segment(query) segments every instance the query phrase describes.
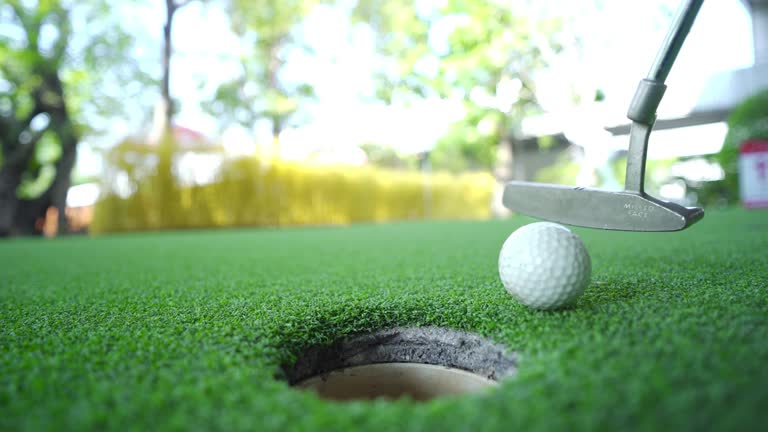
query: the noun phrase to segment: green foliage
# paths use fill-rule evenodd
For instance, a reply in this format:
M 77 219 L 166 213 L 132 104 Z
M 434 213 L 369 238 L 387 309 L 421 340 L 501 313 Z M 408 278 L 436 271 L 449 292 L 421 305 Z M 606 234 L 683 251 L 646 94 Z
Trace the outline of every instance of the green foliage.
M 56 172 L 55 164 L 61 156 L 61 147 L 56 135 L 52 132 L 46 132 L 38 142 L 35 149 L 34 156 L 30 161 L 27 168 L 17 189 L 17 196 L 23 199 L 33 199 L 41 195 L 50 187 L 54 180 Z
M 78 3 L 77 10 L 78 14 L 86 15 L 89 25 L 87 29 L 79 29 L 74 41 L 76 48 L 71 49 L 68 62 L 61 71 L 61 78 L 66 90 L 67 103 L 82 135 L 101 135 L 109 132 L 108 128 L 114 118 L 127 118 L 134 112 L 149 112 L 152 107 L 146 103 L 147 98 L 142 96 L 149 90 L 154 91 L 159 85 L 159 80 L 152 71 L 142 69 L 141 64 L 133 56 L 136 51 L 136 36 L 129 33 L 121 26 L 120 17 L 108 8 L 104 10 L 100 0 L 87 10 L 81 10 L 83 3 Z
M 536 138 L 536 140 L 539 149 L 544 150 L 549 150 L 555 147 L 560 141 L 554 136 L 550 135 L 544 135 Z
M 541 169 L 536 173 L 535 180 L 537 182 L 570 185 L 576 185 L 577 178 L 582 168 L 581 164 L 573 159 L 568 153 L 563 153 L 554 164 Z M 677 162 L 677 159 L 657 159 L 655 160 L 647 160 L 646 165 L 645 188 L 649 193 L 656 194 L 661 186 L 668 182 L 672 165 Z M 612 161 L 610 170 L 615 179 L 619 184 L 623 185 L 626 174 L 626 157 L 620 157 Z M 596 187 L 601 187 L 605 185 L 605 179 L 601 178 L 601 174 L 596 173 L 597 181 Z
M 667 159 L 655 159 L 646 161 L 645 176 L 645 190 L 652 194 L 657 194 L 660 188 L 670 180 L 670 173 L 673 165 L 679 161 L 677 158 L 669 158 Z M 616 178 L 623 185 L 626 174 L 626 167 L 627 161 L 626 157 L 615 158 L 612 164 L 612 170 Z
M 134 44 L 134 38 L 122 29 L 118 17 L 111 13 L 107 2 L 96 0 L 77 2 L 52 0 L 34 3 L 11 1 L 12 14 L 8 8 L 3 11 L 12 27 L 19 31 L 9 32 L 0 37 L 0 55 L 4 60 L 0 70 L 0 80 L 10 84 L 9 91 L 0 92 L 0 107 L 14 107 L 18 118 L 30 112 L 33 106 L 33 94 L 43 83 L 42 73 L 58 73 L 66 90 L 65 94 L 67 106 L 83 132 L 98 132 L 101 122 L 95 120 L 124 112 L 126 104 L 136 92 L 153 83 L 129 56 Z M 38 36 L 41 31 L 56 35 L 56 39 L 40 42 Z M 81 22 L 89 23 L 87 27 L 73 29 L 71 20 L 73 15 Z M 127 87 L 135 88 L 134 93 L 115 93 L 115 88 L 122 89 Z
M 729 116 L 727 122 L 729 130 L 725 140 L 725 146 L 738 149 L 743 142 L 752 139 L 768 139 L 768 90 L 763 90 L 748 98 L 733 110 Z
M 27 171 L 16 191 L 18 197 L 25 199 L 33 199 L 44 193 L 51 185 L 55 178 L 56 170 L 55 165 L 47 164 L 36 167 L 38 168 L 34 171 Z
M 368 24 L 376 36 L 378 52 L 382 55 L 382 67 L 375 73 L 374 78 L 377 84 L 376 93 L 377 98 L 387 103 L 400 102 L 407 102 L 434 94 L 434 84 L 429 77 L 416 72 L 420 62 L 437 60 L 434 54 L 429 52 L 429 26 L 438 15 L 420 15 L 413 0 L 396 0 L 384 2 L 373 0 L 359 0 L 353 11 L 353 19 Z
M 289 83 L 284 80 L 282 75 L 286 55 L 292 49 L 304 48 L 295 35 L 296 28 L 317 4 L 319 0 L 290 0 L 286 1 L 272 0 L 255 3 L 244 0 L 227 0 L 226 4 L 232 21 L 232 28 L 248 45 L 247 51 L 241 56 L 241 74 L 231 81 L 220 84 L 212 100 L 204 104 L 205 110 L 217 117 L 221 125 L 238 124 L 251 128 L 258 119 L 269 119 L 273 125 L 273 132 L 278 133 L 300 108 L 302 104 L 314 98 L 314 89 L 308 83 Z
M 40 120 L 52 110 L 65 107 L 66 116 L 77 137 L 105 132 L 106 118 L 124 113 L 136 96 L 123 91 L 131 82 L 139 92 L 151 81 L 128 56 L 133 44 L 133 37 L 121 29 L 119 18 L 110 9 L 108 1 L 96 0 L 78 2 L 63 0 L 28 2 L 13 0 L 0 5 L 0 20 L 4 23 L 0 38 L 0 138 L 5 159 L 26 145 L 34 146 L 32 157 L 17 189 L 19 197 L 27 199 L 35 198 L 47 190 L 55 177 L 56 164 L 62 154 L 61 133 L 71 126 L 59 124 L 65 120 L 46 117 L 45 125 L 39 126 Z
M 44 165 L 51 165 L 61 157 L 61 149 L 52 133 L 46 133 L 39 142 L 35 150 L 35 155 L 34 160 L 37 164 Z
M 495 160 L 496 147 L 502 136 L 503 125 L 507 123 L 504 114 L 493 110 L 473 110 L 471 106 L 463 121 L 457 122 L 450 125 L 447 132 L 438 142 L 431 154 L 433 165 L 436 170 L 446 170 L 454 172 L 459 172 L 463 170 L 490 170 Z
M 674 164 L 678 162 L 678 158 L 671 158 L 667 159 L 660 159 L 648 160 L 646 164 L 645 185 L 646 190 L 652 193 L 657 193 L 661 186 L 669 181 L 671 169 Z M 624 172 L 624 176 L 620 177 L 622 180 L 626 174 L 626 160 L 623 172 Z
M 601 89 L 597 89 L 595 92 L 594 99 L 592 99 L 596 102 L 601 102 L 605 100 L 605 94 L 603 90 Z
M 416 155 L 401 155 L 396 150 L 389 146 L 372 143 L 366 143 L 359 146 L 366 154 L 368 163 L 376 167 L 394 169 L 418 170 L 420 164 Z
M 556 184 L 574 185 L 581 168 L 578 162 L 574 161 L 567 154 L 563 154 L 556 163 L 541 169 L 536 173 L 535 180 L 536 182 Z
M 436 97 L 465 101 L 465 118 L 454 124 L 435 150 L 440 165 L 453 170 L 469 167 L 490 168 L 494 162 L 496 146 L 514 129 L 524 116 L 537 110 L 533 75 L 547 64 L 548 58 L 561 48 L 558 40 L 563 24 L 561 20 L 540 14 L 534 2 L 517 2 L 514 8 L 503 2 L 473 2 L 449 0 L 431 8 L 410 0 L 382 2 L 365 0 L 357 2 L 354 17 L 368 23 L 377 35 L 378 49 L 386 58 L 378 78 L 378 98 L 388 103 L 406 105 L 421 98 Z M 445 33 L 437 32 L 438 28 L 447 29 Z
M 490 431 L 760 431 L 767 422 L 768 341 L 768 239 L 764 212 L 712 211 L 692 229 L 677 233 L 635 233 L 577 230 L 592 254 L 593 280 L 573 309 L 547 313 L 526 309 L 505 292 L 497 273 L 498 251 L 507 235 L 532 219 L 518 218 L 503 221 L 372 224 L 342 228 L 248 229 L 172 232 L 0 243 L 0 408 L 1 431 L 171 430 L 238 431 Z M 292 388 L 280 379 L 282 365 L 290 365 L 308 346 L 325 345 L 349 335 L 397 326 L 439 326 L 478 333 L 519 354 L 518 374 L 486 393 L 417 403 L 407 400 L 334 403 Z

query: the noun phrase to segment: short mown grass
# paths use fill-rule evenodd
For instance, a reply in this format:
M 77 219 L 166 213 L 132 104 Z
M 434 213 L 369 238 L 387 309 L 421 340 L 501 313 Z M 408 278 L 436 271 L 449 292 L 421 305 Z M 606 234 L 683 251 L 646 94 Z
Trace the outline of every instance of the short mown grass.
M 644 234 L 577 229 L 592 255 L 593 281 L 573 310 L 540 313 L 521 306 L 505 292 L 497 275 L 497 255 L 506 236 L 529 219 L 483 222 L 420 222 L 329 228 L 152 233 L 49 240 L 11 240 L 0 243 L 0 430 L 254 430 L 470 430 L 744 430 L 765 427 L 768 417 L 768 212 L 710 211 L 703 221 L 685 232 Z M 446 326 L 479 333 L 520 353 L 519 374 L 488 394 L 416 404 L 407 400 L 335 403 L 290 388 L 280 377 L 304 347 L 328 343 L 353 333 L 396 326 Z

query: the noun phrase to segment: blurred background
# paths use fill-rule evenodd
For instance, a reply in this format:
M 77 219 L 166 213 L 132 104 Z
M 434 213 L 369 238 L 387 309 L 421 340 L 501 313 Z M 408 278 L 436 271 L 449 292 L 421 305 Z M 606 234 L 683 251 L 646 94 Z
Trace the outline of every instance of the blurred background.
M 629 127 L 626 112 L 638 81 L 646 75 L 669 27 L 679 1 L 533 0 L 249 0 L 0 0 L 0 236 L 246 226 L 319 225 L 418 219 L 479 219 L 507 216 L 499 197 L 504 181 L 519 179 L 621 190 Z M 768 207 L 768 0 L 707 0 L 670 74 L 650 146 L 646 182 L 649 193 L 685 205 Z

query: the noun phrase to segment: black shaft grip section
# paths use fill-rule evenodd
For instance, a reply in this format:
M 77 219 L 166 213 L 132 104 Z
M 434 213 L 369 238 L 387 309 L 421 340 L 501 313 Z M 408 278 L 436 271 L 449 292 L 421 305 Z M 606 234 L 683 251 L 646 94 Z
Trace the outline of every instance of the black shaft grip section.
M 703 0 L 686 0 L 682 1 L 668 34 L 647 77 L 649 79 L 664 83 L 679 52 L 692 26 L 703 3 Z
M 628 111 L 627 116 L 632 121 L 648 125 L 652 125 L 655 121 L 657 109 L 666 90 L 666 85 L 661 82 L 648 79 L 643 79 L 639 84 Z

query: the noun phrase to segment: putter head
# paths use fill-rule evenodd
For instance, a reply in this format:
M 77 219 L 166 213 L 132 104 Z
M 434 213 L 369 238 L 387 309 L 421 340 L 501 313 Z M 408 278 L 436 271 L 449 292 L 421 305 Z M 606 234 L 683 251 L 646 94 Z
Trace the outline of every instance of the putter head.
M 702 218 L 705 212 L 700 208 L 691 208 L 660 200 L 646 194 L 627 191 L 616 192 L 568 186 L 522 182 L 510 182 L 505 185 L 503 196 L 503 204 L 508 208 L 526 215 L 554 222 L 571 225 L 609 230 L 638 231 L 650 232 L 683 230 Z
M 689 208 L 654 198 L 644 193 L 644 180 L 648 140 L 656 118 L 656 111 L 666 89 L 664 82 L 704 0 L 685 0 L 681 5 L 666 38 L 646 79 L 641 80 L 627 114 L 632 123 L 630 135 L 624 191 L 616 192 L 565 186 L 518 182 L 506 183 L 502 201 L 506 207 L 527 215 L 565 224 L 601 229 L 633 231 L 676 231 L 685 229 L 702 218 L 705 212 L 699 208 Z

